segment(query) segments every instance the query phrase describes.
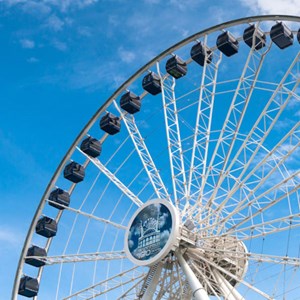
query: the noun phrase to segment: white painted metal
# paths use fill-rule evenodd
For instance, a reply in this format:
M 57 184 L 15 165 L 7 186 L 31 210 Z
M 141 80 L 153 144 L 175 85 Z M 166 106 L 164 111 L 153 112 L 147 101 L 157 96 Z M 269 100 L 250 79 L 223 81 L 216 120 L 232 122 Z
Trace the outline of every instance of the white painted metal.
M 236 160 L 244 149 L 250 151 L 251 151 L 251 157 L 247 159 L 244 163 L 243 169 L 238 180 L 246 173 L 250 164 L 253 160 L 257 152 L 273 127 L 286 106 L 300 83 L 297 79 L 296 73 L 298 72 L 299 65 L 300 54 L 298 54 L 291 65 L 276 89 L 257 121 L 252 128 L 248 135 L 245 139 L 242 146 L 233 159 L 230 165 L 226 171 L 230 172 L 231 169 Z M 259 137 L 259 139 L 257 142 L 257 146 L 255 150 L 247 149 L 247 144 L 252 136 Z M 290 91 L 288 93 L 284 93 L 285 98 L 281 97 L 281 101 L 278 101 L 278 95 L 281 94 L 282 90 Z M 227 202 L 225 201 L 219 206 L 218 210 L 221 210 Z M 210 199 L 213 199 L 216 193 L 217 189 L 216 189 Z M 262 162 L 265 162 L 268 157 L 267 155 Z M 278 106 L 275 110 L 273 106 L 275 104 Z M 268 124 L 268 127 L 264 126 L 261 124 Z M 291 76 L 295 79 L 291 82 Z M 222 180 L 218 183 L 221 184 Z M 262 179 L 266 181 L 266 178 Z M 291 88 L 288 86 L 292 85 Z M 299 122 L 297 127 L 299 127 Z M 260 184 L 263 182 L 262 180 Z
M 133 272 L 139 267 L 134 267 L 132 268 L 124 271 L 118 274 L 91 286 L 81 290 L 63 299 L 64 300 L 71 299 L 74 297 L 78 297 L 81 299 L 91 299 L 97 296 L 107 293 L 116 288 L 123 285 L 123 283 L 122 279 L 125 278 L 127 279 L 126 283 L 132 282 L 144 276 L 143 272 L 135 277 L 132 277 Z
M 162 94 L 162 99 L 167 139 L 171 172 L 175 205 L 178 208 L 187 203 L 181 203 L 187 200 L 187 185 L 185 169 L 180 131 L 178 119 L 178 115 L 175 92 L 175 79 L 172 77 L 167 75 L 163 75 L 160 70 L 159 63 L 157 63 L 157 70 L 160 77 L 161 82 Z
M 212 271 L 220 289 L 221 290 L 223 295 L 224 295 L 224 299 L 229 300 L 242 300 L 244 299 L 238 292 L 235 288 L 231 286 L 229 282 L 220 274 L 220 272 L 214 269 L 213 271 Z
M 127 186 L 122 183 L 117 177 L 115 174 L 114 174 L 109 170 L 96 158 L 95 158 L 88 156 L 79 149 L 78 149 L 83 155 L 87 156 L 92 163 L 99 168 L 100 171 L 110 179 L 110 181 L 114 183 L 121 191 L 139 207 L 144 203 L 133 193 L 133 192 L 129 190 Z
M 198 105 L 193 144 L 188 181 L 187 192 L 189 196 L 189 201 L 193 201 L 193 198 L 198 198 L 196 205 L 201 207 L 201 201 L 203 194 L 203 189 L 205 177 L 208 154 L 208 149 L 211 130 L 212 116 L 214 107 L 218 70 L 222 57 L 222 53 L 214 53 L 214 58 L 212 62 L 208 64 L 206 60 L 203 69 L 199 96 Z M 205 36 L 204 43 L 205 47 L 207 47 L 207 36 Z M 195 191 L 191 191 L 192 183 Z M 200 187 L 197 183 L 200 177 Z
M 134 116 L 122 111 L 114 100 L 114 104 L 116 108 L 122 116 L 124 122 L 137 152 L 146 171 L 154 189 L 158 198 L 167 199 L 171 202 L 169 195 L 165 186 L 156 167 L 147 147 L 145 143 L 145 139 L 142 137 L 140 132 L 135 122 Z
M 159 282 L 162 270 L 162 263 L 159 263 L 151 267 L 148 273 L 144 282 L 144 284 L 141 291 L 142 293 L 142 300 L 152 300 L 154 296 L 154 294 L 157 288 L 158 282 Z
M 68 210 L 79 215 L 81 215 L 89 219 L 91 219 L 107 224 L 112 225 L 113 227 L 121 229 L 126 230 L 127 227 L 123 225 L 119 224 L 116 223 L 104 218 L 98 217 L 94 214 L 83 212 L 82 210 L 73 208 L 72 207 L 68 207 L 63 205 L 60 206 L 67 210 Z M 54 203 L 52 202 L 54 201 L 49 200 L 46 201 Z
M 201 261 L 205 262 L 211 266 L 212 266 L 213 269 L 217 270 L 222 273 L 234 279 L 239 283 L 244 285 L 258 294 L 266 299 L 268 299 L 272 300 L 273 298 L 260 290 L 251 284 L 250 284 L 247 282 L 238 278 L 238 277 L 234 275 L 230 272 L 219 266 L 215 263 L 214 262 L 209 260 L 202 256 L 198 258 Z
M 257 52 L 253 47 L 250 51 L 241 75 L 234 95 L 222 129 L 213 153 L 210 159 L 209 165 L 205 171 L 200 189 L 200 192 L 195 206 L 197 206 L 203 195 L 203 190 L 208 178 L 212 173 L 211 171 L 214 165 L 215 160 L 218 155 L 223 158 L 222 167 L 215 181 L 215 187 L 210 197 L 205 206 L 205 210 L 210 207 L 223 181 L 225 172 L 225 168 L 227 164 L 245 114 L 252 94 L 255 87 L 255 83 L 261 69 L 265 56 L 266 52 L 265 48 Z M 224 143 L 230 136 L 230 144 Z
M 175 253 L 178 259 L 180 265 L 187 278 L 187 279 L 192 290 L 194 299 L 197 300 L 209 300 L 209 298 L 207 293 L 204 289 L 202 284 L 201 284 L 196 276 L 188 264 L 183 257 L 180 250 L 179 250 L 175 252 Z
M 125 253 L 124 251 L 115 251 L 111 252 L 107 252 L 87 253 L 74 254 L 55 256 L 48 256 L 44 257 L 38 256 L 28 256 L 25 258 L 33 258 L 40 261 L 44 262 L 48 265 L 58 264 L 65 263 L 74 263 L 85 262 L 101 260 L 109 260 L 124 259 L 126 258 Z

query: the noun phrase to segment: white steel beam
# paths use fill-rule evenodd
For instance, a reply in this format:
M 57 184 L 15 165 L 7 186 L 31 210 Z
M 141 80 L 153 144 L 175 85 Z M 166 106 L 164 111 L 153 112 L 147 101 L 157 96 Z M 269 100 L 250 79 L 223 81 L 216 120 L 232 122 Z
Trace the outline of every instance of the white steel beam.
M 179 250 L 175 252 L 175 253 L 181 268 L 186 276 L 187 279 L 192 290 L 194 299 L 197 300 L 209 300 L 209 298 L 207 293 L 204 289 L 203 285 L 201 284 L 191 268 L 185 260 L 182 255 L 180 250 Z
M 229 300 L 244 300 L 244 299 L 236 289 L 222 276 L 218 270 L 214 269 L 212 271 L 220 289 L 221 290 L 224 297 L 224 299 Z
M 194 198 L 198 196 L 199 191 L 204 191 L 200 188 L 204 184 L 204 180 L 208 155 L 208 149 L 211 130 L 212 117 L 218 73 L 218 68 L 222 58 L 221 52 L 215 52 L 213 60 L 210 64 L 206 60 L 203 67 L 198 104 L 197 114 L 194 134 L 191 160 L 188 180 L 187 191 L 189 198 L 192 192 L 194 194 Z M 200 181 L 201 186 L 194 184 L 195 186 L 196 193 L 191 191 L 193 183 Z M 204 45 L 206 48 L 207 35 L 205 38 Z M 202 195 L 199 195 L 199 199 L 201 200 Z
M 121 115 L 130 136 L 137 152 L 150 180 L 151 183 L 158 198 L 162 199 L 166 199 L 170 200 L 170 198 L 166 188 L 161 178 L 158 170 L 156 167 L 148 149 L 145 143 L 145 139 L 142 137 L 140 132 L 136 124 L 134 116 L 125 112 L 122 112 L 115 100 L 114 105 Z
M 255 204 L 260 202 L 258 202 L 259 199 L 263 199 L 263 205 L 258 208 L 256 208 L 256 211 L 251 213 L 251 215 L 246 216 L 238 223 L 234 225 L 229 229 L 228 229 L 227 233 L 234 231 L 236 232 L 236 229 L 242 225 L 246 223 L 251 219 L 261 214 L 272 207 L 276 204 L 285 199 L 289 196 L 298 191 L 300 185 L 292 186 L 283 193 L 279 196 L 275 193 L 275 197 L 267 197 L 268 194 L 274 192 L 275 190 L 282 193 L 281 189 L 286 183 L 296 177 L 300 174 L 300 170 L 290 176 L 289 177 L 265 192 L 255 198 L 244 205 L 244 209 L 250 206 L 255 203 Z M 258 225 L 257 223 L 255 226 Z
M 65 300 L 74 298 L 87 299 L 91 299 L 102 294 L 104 294 L 110 292 L 110 291 L 128 283 L 133 282 L 138 279 L 146 275 L 142 273 L 138 275 L 136 274 L 135 276 L 136 269 L 139 267 L 137 266 L 130 269 L 124 271 L 114 276 L 108 278 L 96 284 L 90 286 L 75 293 L 64 298 L 62 299 Z M 122 280 L 127 279 L 126 282 Z
M 202 184 L 198 200 L 203 193 L 206 181 L 211 173 L 211 170 L 215 162 L 215 158 L 219 156 L 222 157 L 222 168 L 217 176 L 215 174 L 216 180 L 215 187 L 210 198 L 207 202 L 206 206 L 210 207 L 217 192 L 220 186 L 225 173 L 225 168 L 228 162 L 238 134 L 250 100 L 254 89 L 256 80 L 259 74 L 267 51 L 263 48 L 258 51 L 252 48 L 249 54 L 243 70 L 225 120 L 213 153 Z
M 93 214 L 84 212 L 81 210 L 59 204 L 64 209 L 75 213 L 79 215 L 81 215 L 89 219 L 92 219 L 103 223 L 108 224 L 116 228 L 126 230 L 127 228 L 126 226 L 116 223 L 104 218 L 99 217 Z M 50 200 L 46 200 L 50 203 L 50 202 L 54 204 L 55 204 L 55 202 Z
M 246 173 L 247 174 L 248 169 L 251 165 L 256 155 L 271 131 L 276 124 L 277 120 L 284 110 L 292 97 L 294 97 L 296 89 L 298 88 L 300 82 L 298 73 L 300 54 L 298 53 L 296 57 L 271 97 L 249 133 L 244 140 L 242 145 L 237 152 L 225 172 L 221 172 L 220 180 L 218 185 L 221 185 L 227 173 L 231 171 L 232 167 L 237 163 L 238 159 L 243 161 L 242 170 L 237 180 L 238 183 Z M 253 150 L 248 144 L 252 137 L 256 140 L 256 146 Z M 210 199 L 212 201 L 217 192 L 216 188 Z M 220 205 L 220 210 L 226 203 L 226 201 Z M 299 121 L 297 125 L 297 129 L 299 126 Z
M 247 186 L 247 182 L 254 178 L 257 182 L 257 186 L 249 188 L 250 191 L 247 198 L 243 200 L 239 200 L 235 209 L 231 213 L 221 220 L 221 223 L 224 223 L 231 217 L 235 214 L 239 213 L 240 209 L 247 199 L 253 195 L 270 177 L 274 172 L 278 171 L 278 168 L 285 163 L 285 161 L 299 149 L 300 141 L 300 135 L 299 126 L 300 122 L 298 122 L 272 150 L 257 164 L 254 167 L 247 175 L 244 179 L 241 180 L 242 176 L 236 179 L 236 182 L 222 203 L 214 209 L 214 214 L 222 210 L 237 191 L 243 186 Z M 283 148 L 285 151 L 284 153 Z
M 93 261 L 106 260 L 112 260 L 125 259 L 126 257 L 125 252 L 123 251 L 113 251 L 111 252 L 104 252 L 86 253 L 72 254 L 56 256 L 27 256 L 26 259 L 35 259 L 39 261 L 44 262 L 48 265 L 60 264 L 65 263 L 76 263 Z
M 193 257 L 193 259 L 195 259 L 201 262 L 204 262 L 211 266 L 213 269 L 217 270 L 233 279 L 239 283 L 242 284 L 247 287 L 261 296 L 266 299 L 273 300 L 273 298 L 268 295 L 254 286 L 232 274 L 232 273 L 221 267 L 219 265 L 208 259 L 195 253 L 189 252 Z
M 143 203 L 143 202 L 119 180 L 115 174 L 114 174 L 96 158 L 91 157 L 87 155 L 78 148 L 77 147 L 78 151 L 79 151 L 89 159 L 105 176 L 118 187 L 121 192 L 122 192 L 130 199 L 139 207 L 144 204 Z
M 279 151 L 283 144 L 279 143 L 273 151 L 272 151 L 257 164 L 254 168 L 251 173 L 250 172 L 244 180 L 236 183 L 232 190 L 220 205 L 216 207 L 217 208 L 202 220 L 205 220 L 216 215 L 225 208 L 228 201 L 233 199 L 233 195 L 240 189 L 245 186 L 247 187 L 246 181 L 250 178 L 254 178 L 257 183 L 255 187 L 253 187 L 253 180 L 251 183 L 252 185 L 247 195 L 243 198 L 238 199 L 236 205 L 233 210 L 222 219 L 218 218 L 215 222 L 218 223 L 218 234 L 225 227 L 221 225 L 225 225 L 228 220 L 236 215 L 240 214 L 245 208 L 249 207 L 249 204 L 258 204 L 260 203 L 259 199 L 263 198 L 263 196 L 274 191 L 276 187 L 277 188 L 282 188 L 287 181 L 297 177 L 297 172 L 295 175 L 284 180 L 280 183 L 256 197 L 254 197 L 256 191 L 262 187 L 268 180 L 289 157 L 299 149 L 300 142 L 299 137 L 294 139 L 288 134 L 284 140 L 289 139 L 289 141 L 294 143 L 285 144 L 285 149 L 289 149 L 284 154 Z M 206 229 L 212 228 L 212 226 L 207 226 Z M 250 200 L 252 196 L 255 199 Z M 297 124 L 297 128 L 300 126 Z
M 166 75 L 165 77 L 160 73 L 159 63 L 157 63 L 157 70 L 160 77 L 162 90 L 162 98 L 166 131 L 168 146 L 170 164 L 174 197 L 176 207 L 184 206 L 182 202 L 183 199 L 186 199 L 187 195 L 187 186 L 185 169 L 184 162 L 180 132 L 179 124 L 178 119 L 178 114 L 176 102 L 175 91 L 175 79 L 170 76 Z

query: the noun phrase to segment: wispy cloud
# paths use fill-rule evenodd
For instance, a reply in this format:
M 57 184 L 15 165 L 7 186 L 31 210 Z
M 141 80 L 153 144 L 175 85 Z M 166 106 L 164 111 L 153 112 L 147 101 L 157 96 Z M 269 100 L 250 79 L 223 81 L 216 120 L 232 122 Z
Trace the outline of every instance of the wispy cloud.
M 4 246 L 4 244 L 6 249 L 9 248 L 18 246 L 19 247 L 22 245 L 23 241 L 23 234 L 11 228 L 6 228 L 8 227 L 1 226 L 0 229 L 0 244 Z
M 30 63 L 38 63 L 39 61 L 40 60 L 35 57 L 31 57 L 27 59 L 27 62 Z
M 27 39 L 22 39 L 21 38 L 20 43 L 22 47 L 22 48 L 27 49 L 33 49 L 35 46 L 35 42 L 33 40 Z
M 67 44 L 66 43 L 61 41 L 57 39 L 53 39 L 51 43 L 52 43 L 52 46 L 58 50 L 62 51 L 66 51 L 68 48 Z
M 126 50 L 122 47 L 121 46 L 118 50 L 119 56 L 122 61 L 126 63 L 130 63 L 135 60 L 136 56 L 135 52 L 127 50 Z
M 51 15 L 47 20 L 45 25 L 52 30 L 57 32 L 62 30 L 65 24 L 65 22 L 61 19 L 55 15 Z
M 300 10 L 299 1 L 297 0 L 284 0 L 286 1 L 278 0 L 241 0 L 241 3 L 247 7 L 253 12 L 255 13 L 266 14 L 285 14 L 298 15 L 300 14 Z
M 51 10 L 51 8 L 58 8 L 61 12 L 65 12 L 71 9 L 81 9 L 98 2 L 98 0 L 1 0 L 0 3 L 1 2 L 9 6 L 19 5 L 24 11 L 29 13 L 33 13 L 35 12 L 30 9 L 36 9 L 41 13 L 49 13 Z
M 46 3 L 57 7 L 63 12 L 65 12 L 69 10 L 70 9 L 81 9 L 94 4 L 98 2 L 98 0 L 42 0 Z

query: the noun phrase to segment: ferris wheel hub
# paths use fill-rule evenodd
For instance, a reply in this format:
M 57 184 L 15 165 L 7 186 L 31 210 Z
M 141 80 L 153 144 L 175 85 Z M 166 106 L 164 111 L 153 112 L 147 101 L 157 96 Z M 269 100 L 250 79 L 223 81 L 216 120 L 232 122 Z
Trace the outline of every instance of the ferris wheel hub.
M 152 265 L 160 261 L 166 257 L 170 251 L 174 251 L 179 245 L 180 225 L 179 214 L 177 210 L 169 201 L 161 199 L 149 201 L 137 210 L 131 219 L 125 234 L 125 251 L 129 259 L 134 263 L 141 266 Z

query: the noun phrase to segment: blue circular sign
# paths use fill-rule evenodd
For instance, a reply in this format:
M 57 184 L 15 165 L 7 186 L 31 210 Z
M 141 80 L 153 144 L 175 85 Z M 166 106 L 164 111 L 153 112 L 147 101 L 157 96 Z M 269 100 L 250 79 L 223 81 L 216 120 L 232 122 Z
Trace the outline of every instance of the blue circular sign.
M 167 206 L 161 203 L 153 203 L 143 208 L 136 216 L 132 222 L 128 234 L 128 248 L 131 255 L 136 259 L 140 261 L 150 260 L 158 254 L 164 248 L 168 241 L 170 237 L 172 229 L 172 215 L 170 211 Z

